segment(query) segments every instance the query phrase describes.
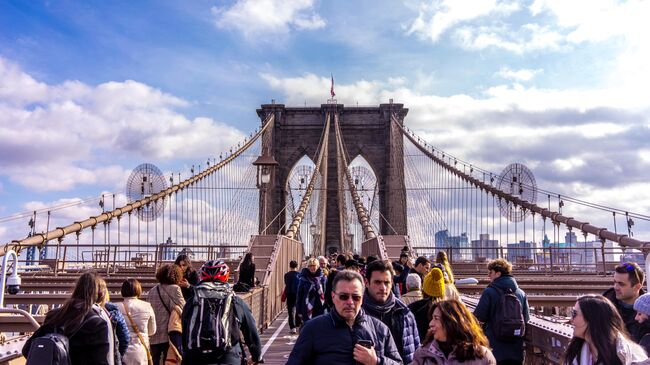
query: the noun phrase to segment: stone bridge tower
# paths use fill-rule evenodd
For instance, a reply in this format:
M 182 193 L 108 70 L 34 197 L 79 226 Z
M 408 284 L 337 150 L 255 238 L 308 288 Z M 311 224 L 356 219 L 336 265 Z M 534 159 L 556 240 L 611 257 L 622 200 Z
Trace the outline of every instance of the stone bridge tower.
M 380 212 L 380 235 L 407 235 L 406 198 L 404 175 L 404 163 L 403 140 L 400 129 L 391 124 L 391 114 L 395 113 L 401 124 L 408 111 L 402 104 L 382 104 L 377 107 L 347 107 L 342 104 L 323 104 L 319 107 L 286 107 L 282 104 L 266 104 L 256 111 L 262 121 L 271 113 L 275 114 L 274 130 L 265 132 L 263 137 L 265 145 L 270 146 L 270 154 L 277 160 L 278 165 L 262 204 L 266 212 L 265 217 L 260 217 L 260 231 L 269 224 L 274 217 L 279 216 L 267 229 L 267 233 L 272 234 L 285 227 L 285 214 L 280 214 L 287 202 L 286 186 L 294 165 L 305 155 L 313 158 L 317 152 L 328 112 L 338 114 L 342 134 L 349 161 L 360 155 L 366 159 L 377 177 Z M 337 194 L 338 183 L 335 138 L 332 117 L 329 140 L 326 219 L 320 244 L 323 253 L 327 249 L 339 251 L 344 235 L 341 228 L 339 215 L 341 211 Z

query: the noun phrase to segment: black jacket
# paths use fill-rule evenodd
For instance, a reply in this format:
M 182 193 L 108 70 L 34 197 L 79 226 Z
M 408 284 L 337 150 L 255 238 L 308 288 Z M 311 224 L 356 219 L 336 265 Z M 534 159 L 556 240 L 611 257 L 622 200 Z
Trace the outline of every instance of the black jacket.
M 256 267 L 254 263 L 247 267 L 240 267 L 238 281 L 246 284 L 251 288 L 255 286 L 255 279 Z
M 402 364 L 401 358 L 388 328 L 377 319 L 366 315 L 361 309 L 353 326 L 349 327 L 345 320 L 334 309 L 330 313 L 319 316 L 305 323 L 285 365 L 301 365 L 305 364 L 314 365 L 355 365 L 356 363 L 353 357 L 353 349 L 356 341 L 360 339 L 372 341 L 378 358 L 378 365 L 391 365 Z
M 631 339 L 640 344 L 641 339 L 646 335 L 650 333 L 650 321 L 646 321 L 643 323 L 638 323 L 635 319 L 636 311 L 631 307 L 626 306 L 616 298 L 616 296 L 614 288 L 610 288 L 602 294 L 612 303 L 613 303 L 624 322 L 627 330 L 630 335 Z M 644 290 L 640 289 L 639 295 L 645 294 Z
M 93 307 L 85 317 L 81 326 L 78 331 L 69 336 L 69 354 L 72 365 L 102 365 L 109 364 L 108 356 L 109 352 L 108 333 L 109 328 L 107 322 L 96 312 L 97 308 Z M 22 350 L 23 355 L 27 358 L 29 353 L 30 347 L 33 339 L 54 332 L 55 326 L 49 323 L 52 315 L 60 309 L 55 309 L 48 312 L 42 326 L 27 340 Z M 115 350 L 117 353 L 117 346 Z
M 483 292 L 473 313 L 478 320 L 484 324 L 484 330 L 487 337 L 493 350 L 493 354 L 497 361 L 512 360 L 522 361 L 524 356 L 524 343 L 523 338 L 513 342 L 504 342 L 497 340 L 493 330 L 494 324 L 493 319 L 495 318 L 497 306 L 500 304 L 501 297 L 499 293 L 495 288 L 487 287 Z M 515 279 L 510 275 L 504 275 L 492 281 L 491 285 L 495 286 L 503 290 L 511 289 L 518 298 L 521 304 L 523 317 L 527 323 L 529 320 L 529 309 L 527 299 L 525 294 L 518 286 Z
M 432 299 L 428 297 L 414 302 L 407 306 L 415 318 L 416 323 L 421 342 L 423 342 L 425 338 L 428 331 L 430 321 L 429 312 L 432 305 Z
M 259 333 L 257 329 L 255 320 L 247 304 L 241 299 L 236 294 L 233 298 L 234 308 L 243 338 L 244 342 L 249 350 L 253 360 L 258 361 L 261 357 L 261 352 L 262 348 Z M 242 353 L 240 344 L 237 342 L 232 344 L 232 350 L 219 359 L 218 365 L 241 365 L 241 361 Z M 200 363 L 192 358 L 190 352 L 183 355 L 183 364 L 192 365 Z M 190 332 L 186 328 L 187 321 L 183 320 L 183 342 L 182 347 L 187 349 L 187 333 Z M 191 310 L 193 303 L 191 299 L 186 302 L 183 311 L 184 314 Z M 194 288 L 191 297 L 192 298 L 194 294 Z
M 185 272 L 184 275 L 184 279 L 186 279 L 190 285 L 191 286 L 186 288 L 182 287 L 181 286 L 181 290 L 184 300 L 185 298 L 186 302 L 191 295 L 192 291 L 191 287 L 199 284 L 200 280 L 200 279 L 199 275 L 197 271 L 191 268 Z

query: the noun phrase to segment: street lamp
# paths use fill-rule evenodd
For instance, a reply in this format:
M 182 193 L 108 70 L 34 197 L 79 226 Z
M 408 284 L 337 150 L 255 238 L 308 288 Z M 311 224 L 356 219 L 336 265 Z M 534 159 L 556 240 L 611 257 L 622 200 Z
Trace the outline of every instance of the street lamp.
M 7 292 L 12 295 L 19 293 L 21 282 L 20 276 L 18 274 L 18 257 L 15 251 L 9 250 L 3 258 L 2 265 L 2 269 L 0 281 L 0 308 L 4 308 L 5 286 L 7 284 Z M 7 262 L 13 258 L 13 270 L 11 275 L 7 279 L 6 271 L 9 267 Z
M 278 165 L 278 163 L 273 156 L 269 156 L 265 154 L 263 154 L 256 159 L 252 164 L 257 167 L 257 187 L 262 188 L 270 182 L 273 168 Z
M 257 186 L 261 191 L 259 213 L 260 211 L 259 230 L 260 234 L 265 234 L 267 223 L 267 218 L 266 216 L 267 208 L 266 194 L 268 186 L 271 180 L 271 176 L 275 167 L 278 163 L 273 156 L 270 156 L 265 152 L 253 162 L 253 165 L 257 167 Z

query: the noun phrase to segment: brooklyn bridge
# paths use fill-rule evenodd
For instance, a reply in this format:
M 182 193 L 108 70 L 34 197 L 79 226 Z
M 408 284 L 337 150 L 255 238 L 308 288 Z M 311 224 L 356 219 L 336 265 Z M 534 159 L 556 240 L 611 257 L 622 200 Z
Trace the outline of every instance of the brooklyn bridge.
M 557 194 L 537 185 L 532 169 L 514 161 L 500 171 L 490 171 L 436 148 L 408 128 L 408 108 L 392 101 L 376 106 L 347 106 L 332 100 L 319 106 L 291 107 L 276 103 L 264 104 L 257 111 L 260 127 L 226 153 L 194 165 L 189 176 L 173 173 L 165 175 L 154 165 L 143 161 L 125 182 L 127 201 L 116 200 L 114 194 L 97 193 L 98 198 L 72 205 L 19 214 L 0 220 L 0 225 L 29 227 L 29 234 L 15 229 L 15 240 L 3 243 L 2 295 L 0 301 L 0 363 L 19 363 L 24 360 L 19 352 L 30 334 L 41 324 L 47 310 L 63 304 L 80 273 L 93 268 L 106 279 L 112 302 L 121 302 L 120 285 L 126 278 L 137 277 L 143 285 L 143 299 L 156 283 L 155 270 L 181 253 L 188 254 L 198 268 L 205 260 L 222 259 L 231 267 L 233 284 L 237 279 L 239 265 L 245 253 L 253 253 L 258 283 L 249 293 L 238 294 L 251 308 L 262 336 L 263 354 L 267 364 L 283 364 L 297 337 L 288 331 L 285 303 L 281 300 L 284 274 L 291 259 L 304 264 L 307 258 L 340 253 L 377 256 L 380 260 L 398 260 L 401 252 L 408 252 L 411 260 L 445 251 L 453 268 L 462 299 L 469 308 L 474 308 L 483 289 L 488 285 L 486 261 L 503 257 L 514 264 L 514 276 L 528 296 L 531 314 L 525 337 L 527 364 L 558 363 L 572 335 L 569 314 L 580 294 L 601 293 L 612 286 L 612 268 L 623 261 L 635 261 L 645 267 L 650 243 L 645 236 L 650 217 Z M 64 207 L 78 216 L 65 224 L 50 224 Z

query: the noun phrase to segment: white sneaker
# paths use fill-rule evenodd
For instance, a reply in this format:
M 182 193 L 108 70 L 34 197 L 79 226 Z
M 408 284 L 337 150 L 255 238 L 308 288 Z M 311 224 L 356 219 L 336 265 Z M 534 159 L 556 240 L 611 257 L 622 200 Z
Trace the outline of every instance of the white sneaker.
M 294 328 L 290 330 L 290 334 L 296 334 L 297 332 L 298 331 Z

